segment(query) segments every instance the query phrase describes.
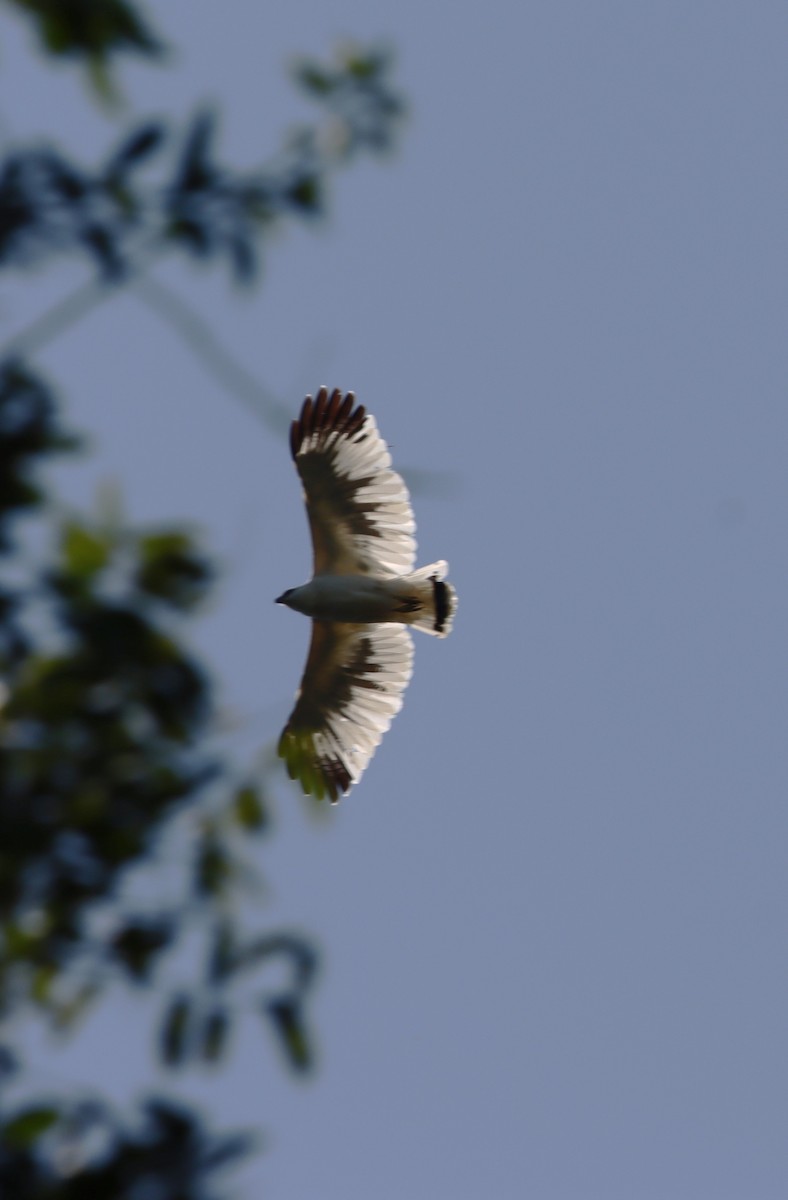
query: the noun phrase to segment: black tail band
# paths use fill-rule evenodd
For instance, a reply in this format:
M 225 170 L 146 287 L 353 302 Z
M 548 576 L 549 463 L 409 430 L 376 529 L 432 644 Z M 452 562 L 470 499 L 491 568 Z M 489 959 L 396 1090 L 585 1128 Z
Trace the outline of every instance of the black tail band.
M 450 597 L 449 588 L 447 584 L 433 577 L 435 621 L 434 630 L 439 633 L 443 632 L 445 624 L 450 612 Z

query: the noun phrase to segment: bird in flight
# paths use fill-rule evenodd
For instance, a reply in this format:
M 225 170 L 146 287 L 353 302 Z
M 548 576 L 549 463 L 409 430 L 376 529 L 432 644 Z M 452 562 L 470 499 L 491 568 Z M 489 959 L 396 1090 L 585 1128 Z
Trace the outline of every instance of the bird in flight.
M 307 584 L 286 590 L 276 601 L 312 618 L 311 642 L 297 699 L 277 746 L 291 778 L 299 781 L 305 793 L 335 802 L 358 781 L 399 708 L 412 671 L 413 647 L 408 625 L 441 638 L 449 634 L 457 604 L 455 590 L 445 579 L 449 567 L 443 560 L 413 571 L 416 555 L 415 524 L 406 484 L 391 467 L 391 457 L 372 417 L 351 393 L 329 392 L 323 386 L 315 399 L 307 395 L 298 419 L 291 424 L 290 449 L 302 482 L 313 548 L 313 577 Z

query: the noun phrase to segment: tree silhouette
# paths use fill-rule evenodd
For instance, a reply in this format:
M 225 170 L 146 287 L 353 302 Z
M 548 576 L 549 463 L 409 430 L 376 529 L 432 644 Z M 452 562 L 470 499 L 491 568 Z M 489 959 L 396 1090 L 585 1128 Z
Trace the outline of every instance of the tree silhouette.
M 182 128 L 161 120 L 136 122 L 98 164 L 77 164 L 54 146 L 10 149 L 0 165 L 0 270 L 28 270 L 67 254 L 89 260 L 91 279 L 5 344 L 0 361 L 0 1014 L 5 1028 L 30 1011 L 63 1032 L 76 1028 L 120 980 L 159 996 L 158 1057 L 169 1070 L 224 1060 L 235 1021 L 246 1008 L 265 1020 L 292 1071 L 308 1072 L 314 1061 L 307 1005 L 317 970 L 317 953 L 303 934 L 249 925 L 243 904 L 255 876 L 248 847 L 271 836 L 265 778 L 253 764 L 231 762 L 208 744 L 215 720 L 212 679 L 187 646 L 189 619 L 217 585 L 209 554 L 180 528 L 132 528 L 114 511 L 67 517 L 45 483 L 48 457 L 75 451 L 81 440 L 61 414 L 54 385 L 33 364 L 37 350 L 116 289 L 145 279 L 148 299 L 183 333 L 203 333 L 189 305 L 149 276 L 152 267 L 170 252 L 225 265 L 239 283 L 255 282 L 267 234 L 286 221 L 312 218 L 324 211 L 332 173 L 362 153 L 390 148 L 403 108 L 391 85 L 389 56 L 377 50 L 347 49 L 328 65 L 305 60 L 295 69 L 295 83 L 319 104 L 319 121 L 292 134 L 266 164 L 253 171 L 239 172 L 220 159 L 214 112 L 203 110 Z M 51 1200 L 138 1197 L 154 1186 L 166 1197 L 216 1197 L 215 1173 L 254 1148 L 250 1133 L 214 1135 L 190 1109 L 153 1096 L 132 1113 L 119 1113 L 102 1099 L 15 1098 L 26 1064 L 6 1045 L 0 1047 L 0 1195 Z M 49 52 L 83 63 L 102 102 L 118 101 L 111 59 L 129 51 L 161 59 L 164 46 L 127 0 L 16 0 Z M 126 885 L 134 873 L 156 873 L 156 849 L 175 826 L 189 831 L 180 891 L 165 907 L 135 904 Z M 277 403 L 210 338 L 198 338 L 207 364 L 269 420 L 277 416 Z M 188 990 L 170 991 L 164 966 L 188 935 L 202 946 L 201 965 Z

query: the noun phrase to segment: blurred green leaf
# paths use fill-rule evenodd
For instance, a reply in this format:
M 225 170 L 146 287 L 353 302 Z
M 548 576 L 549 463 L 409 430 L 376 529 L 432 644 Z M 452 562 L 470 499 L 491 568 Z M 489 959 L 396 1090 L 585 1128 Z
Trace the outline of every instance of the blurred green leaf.
M 56 1108 L 48 1106 L 36 1106 L 25 1109 L 5 1124 L 2 1128 L 2 1139 L 8 1144 L 18 1149 L 30 1147 L 46 1132 L 58 1122 L 60 1115 Z
M 231 1026 L 229 1011 L 224 1006 L 216 1006 L 208 1015 L 203 1027 L 202 1040 L 202 1057 L 206 1062 L 217 1062 L 225 1051 Z
M 109 540 L 106 535 L 99 534 L 85 526 L 72 521 L 64 527 L 61 537 L 61 552 L 66 572 L 88 581 L 106 566 L 110 558 L 111 548 Z
M 266 1001 L 263 1006 L 263 1011 L 273 1026 L 290 1066 L 299 1073 L 304 1073 L 313 1066 L 314 1058 L 300 1006 L 296 1001 L 290 998 L 281 998 L 276 1000 Z
M 307 91 L 319 97 L 323 97 L 334 89 L 336 84 L 332 74 L 313 61 L 301 61 L 296 64 L 294 71 L 295 80 Z
M 176 1067 L 182 1064 L 187 1054 L 192 1022 L 192 1008 L 190 1000 L 185 996 L 178 996 L 171 1004 L 168 1010 L 160 1032 L 160 1053 L 165 1065 Z
M 166 918 L 130 921 L 116 934 L 112 942 L 112 950 L 114 957 L 122 963 L 132 978 L 139 983 L 149 980 L 158 955 L 172 940 L 176 931 L 173 922 Z
M 198 847 L 195 868 L 195 887 L 198 894 L 204 897 L 218 897 L 223 893 L 235 873 L 234 863 L 227 850 L 214 829 L 208 829 L 202 836 Z
M 4 1083 L 11 1079 L 19 1069 L 20 1064 L 16 1055 L 5 1045 L 0 1042 L 0 1083 Z
M 232 809 L 235 820 L 242 829 L 249 831 L 260 831 L 268 826 L 270 819 L 261 791 L 256 787 L 250 784 L 246 784 L 237 790 L 234 797 Z
M 167 135 L 166 126 L 161 121 L 149 121 L 140 125 L 127 136 L 111 157 L 106 172 L 115 175 L 125 173 L 130 167 L 135 166 L 151 156 L 161 146 Z
M 225 919 L 216 923 L 213 935 L 207 970 L 207 976 L 210 984 L 218 984 L 224 982 L 231 975 L 235 962 L 236 940 L 234 928 L 230 921 Z
M 36 1003 L 46 1005 L 50 1000 L 53 986 L 58 976 L 58 966 L 54 963 L 50 962 L 39 967 L 35 970 L 31 988 L 31 996 Z
M 56 417 L 53 396 L 42 379 L 17 360 L 10 359 L 0 363 L 0 552 L 11 548 L 12 543 L 8 525 L 20 510 L 34 507 L 40 504 L 43 495 L 33 477 L 40 465 L 39 459 L 53 452 L 74 449 L 78 444 L 78 440 L 65 434 Z
M 377 50 L 372 50 L 365 53 L 356 46 L 348 50 L 344 56 L 344 67 L 348 74 L 358 80 L 365 80 L 376 78 L 387 65 L 388 57 L 385 53 Z
M 136 571 L 135 580 L 136 586 L 145 593 L 166 602 L 175 608 L 185 611 L 190 610 L 204 598 L 213 580 L 213 570 L 205 558 L 197 551 L 188 535 L 181 531 L 161 531 L 142 536 L 138 542 L 139 564 Z
M 185 140 L 175 181 L 172 188 L 174 194 L 200 192 L 216 178 L 216 169 L 213 163 L 212 152 L 216 121 L 214 114 L 207 110 L 202 110 L 195 115 Z
M 151 58 L 160 56 L 165 48 L 129 0 L 8 0 L 31 16 L 44 49 L 55 56 L 82 59 L 87 66 L 94 86 L 103 99 L 113 99 L 114 93 L 108 69 L 109 58 L 120 52 L 132 52 Z
M 292 204 L 306 213 L 317 214 L 321 209 L 323 202 L 321 180 L 317 173 L 308 172 L 303 174 L 292 183 L 288 190 L 288 197 Z

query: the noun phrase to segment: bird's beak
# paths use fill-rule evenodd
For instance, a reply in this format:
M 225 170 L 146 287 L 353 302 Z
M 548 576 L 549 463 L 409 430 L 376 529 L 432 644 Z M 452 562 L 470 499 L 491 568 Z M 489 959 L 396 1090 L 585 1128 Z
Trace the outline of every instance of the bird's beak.
M 281 596 L 275 599 L 275 603 L 277 604 L 284 603 L 285 595 L 286 594 L 282 594 Z

